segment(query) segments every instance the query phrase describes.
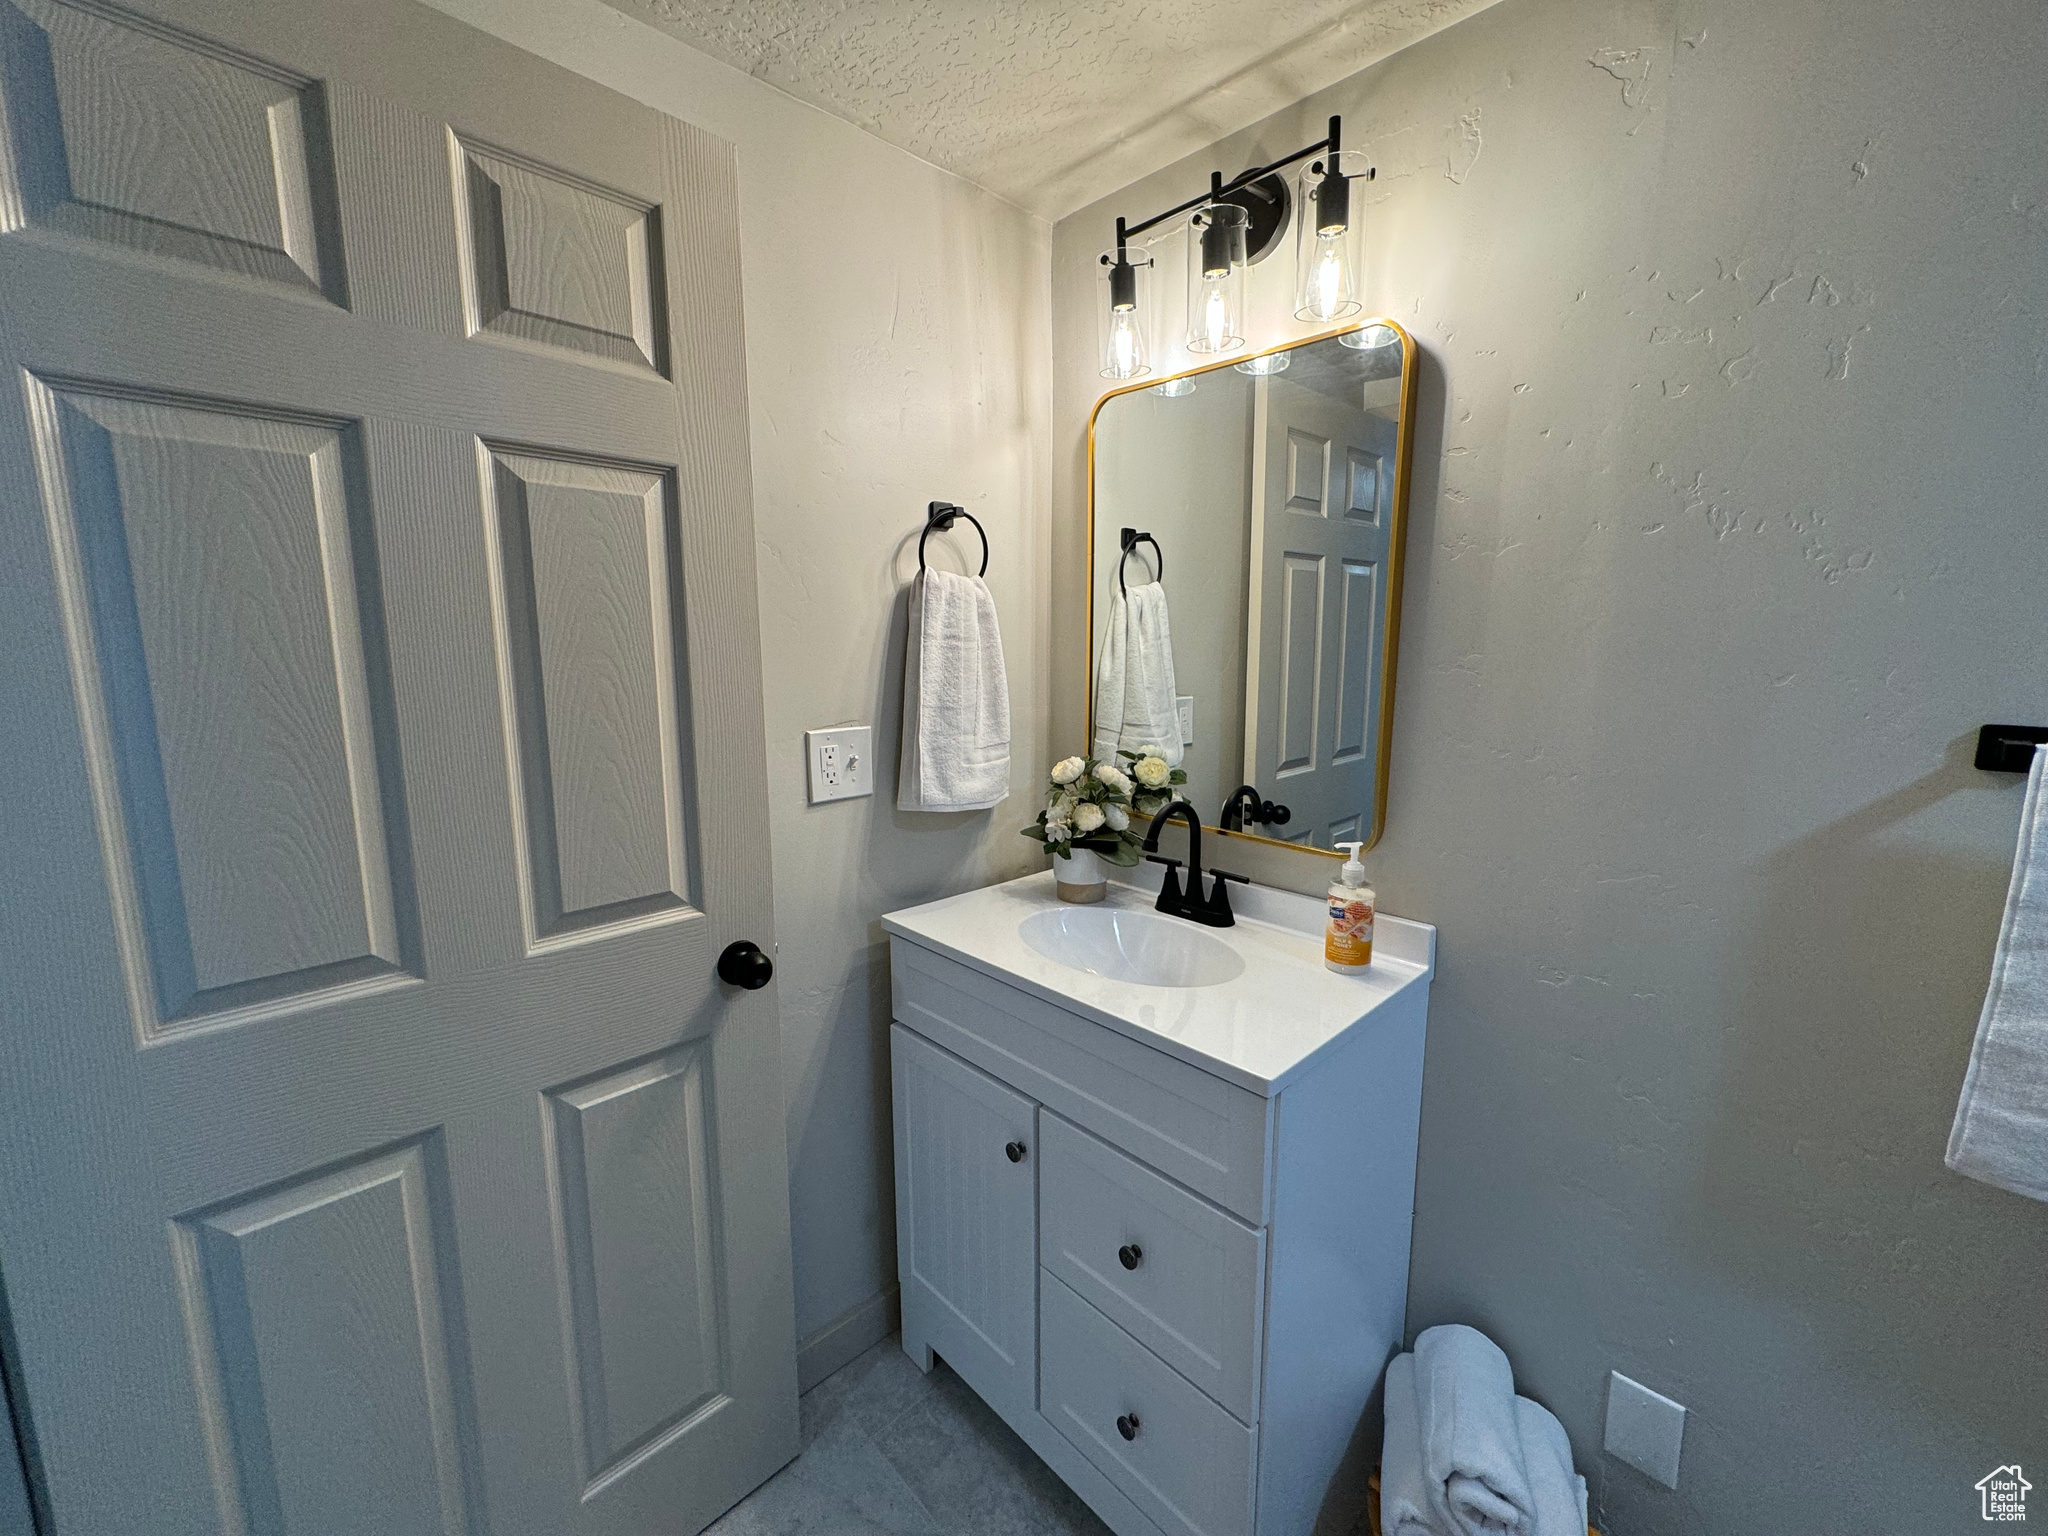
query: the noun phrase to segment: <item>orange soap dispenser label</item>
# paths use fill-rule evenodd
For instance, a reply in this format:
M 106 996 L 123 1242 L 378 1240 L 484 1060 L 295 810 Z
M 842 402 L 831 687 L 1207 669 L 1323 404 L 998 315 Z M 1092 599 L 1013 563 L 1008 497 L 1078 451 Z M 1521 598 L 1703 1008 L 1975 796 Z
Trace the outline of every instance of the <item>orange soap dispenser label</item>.
M 1354 891 L 1341 896 L 1334 893 L 1329 898 L 1329 920 L 1326 935 L 1326 960 L 1336 965 L 1361 966 L 1369 964 L 1372 957 L 1374 906 Z

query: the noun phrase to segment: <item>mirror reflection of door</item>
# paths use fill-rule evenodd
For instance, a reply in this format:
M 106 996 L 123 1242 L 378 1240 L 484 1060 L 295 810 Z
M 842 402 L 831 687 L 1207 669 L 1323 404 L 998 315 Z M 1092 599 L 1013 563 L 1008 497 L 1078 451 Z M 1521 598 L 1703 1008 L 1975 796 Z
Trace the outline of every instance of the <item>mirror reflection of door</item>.
M 1253 558 L 1248 592 L 1246 762 L 1263 794 L 1290 807 L 1291 821 L 1271 832 L 1285 840 L 1321 847 L 1368 838 L 1378 760 L 1377 743 L 1396 425 L 1383 417 L 1278 375 L 1255 380 L 1252 491 Z
M 1336 841 L 1376 839 L 1383 810 L 1405 500 L 1400 474 L 1409 441 L 1408 394 L 1414 382 L 1412 342 L 1392 323 L 1371 320 L 1346 333 L 1106 396 L 1091 431 L 1091 740 L 1100 744 L 1104 711 L 1117 700 L 1116 675 L 1130 664 L 1106 643 L 1125 527 L 1150 533 L 1164 557 L 1175 687 L 1183 705 L 1186 792 L 1208 823 L 1226 825 L 1238 785 L 1254 786 L 1235 831 L 1329 851 Z M 1134 584 L 1151 579 L 1153 550 L 1144 545 L 1123 564 Z

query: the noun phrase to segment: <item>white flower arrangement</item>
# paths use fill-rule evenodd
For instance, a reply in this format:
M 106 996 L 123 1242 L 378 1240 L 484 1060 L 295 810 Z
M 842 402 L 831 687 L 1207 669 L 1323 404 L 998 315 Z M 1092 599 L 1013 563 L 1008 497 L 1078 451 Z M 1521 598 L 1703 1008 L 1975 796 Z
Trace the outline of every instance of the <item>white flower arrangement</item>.
M 1118 751 L 1124 765 L 1072 756 L 1055 764 L 1048 775 L 1045 809 L 1023 835 L 1045 843 L 1051 855 L 1064 859 L 1079 847 L 1121 867 L 1135 866 L 1141 859 L 1142 833 L 1134 828 L 1133 821 L 1148 821 L 1174 799 L 1173 788 L 1186 783 L 1185 771 L 1169 768 L 1157 748 L 1148 747 L 1142 752 Z

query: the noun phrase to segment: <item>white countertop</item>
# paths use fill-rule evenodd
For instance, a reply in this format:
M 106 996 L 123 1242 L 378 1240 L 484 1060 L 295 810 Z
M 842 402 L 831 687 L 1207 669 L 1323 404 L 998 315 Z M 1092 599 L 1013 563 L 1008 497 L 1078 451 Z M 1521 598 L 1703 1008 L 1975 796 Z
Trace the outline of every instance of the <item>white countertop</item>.
M 944 955 L 1263 1096 L 1277 1093 L 1319 1055 L 1399 994 L 1428 984 L 1433 974 L 1435 928 L 1380 913 L 1376 919 L 1374 962 L 1363 975 L 1340 975 L 1325 968 L 1322 953 L 1323 902 L 1315 898 L 1250 885 L 1231 888 L 1239 919 L 1233 928 L 1199 930 L 1232 946 L 1245 960 L 1244 972 L 1230 981 L 1197 989 L 1143 985 L 1080 971 L 1041 955 L 1026 944 L 1018 927 L 1032 913 L 1060 907 L 1049 871 L 885 915 L 882 926 L 892 935 Z M 1154 890 L 1112 879 L 1104 906 L 1150 911 L 1156 894 Z

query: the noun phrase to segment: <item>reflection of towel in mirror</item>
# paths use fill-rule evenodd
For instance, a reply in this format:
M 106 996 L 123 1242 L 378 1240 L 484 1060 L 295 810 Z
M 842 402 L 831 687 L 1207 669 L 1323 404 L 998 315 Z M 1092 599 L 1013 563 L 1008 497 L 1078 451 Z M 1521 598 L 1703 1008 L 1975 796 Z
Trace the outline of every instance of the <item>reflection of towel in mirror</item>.
M 909 600 L 898 805 L 902 810 L 936 812 L 986 809 L 1006 799 L 1009 789 L 1010 710 L 1001 640 L 993 596 L 982 578 L 926 569 L 912 583 Z
M 1179 722 L 1167 605 L 1163 587 L 1155 582 L 1111 592 L 1096 682 L 1094 758 L 1114 763 L 1119 748 L 1137 753 L 1152 747 L 1172 768 L 1181 765 L 1184 750 Z

